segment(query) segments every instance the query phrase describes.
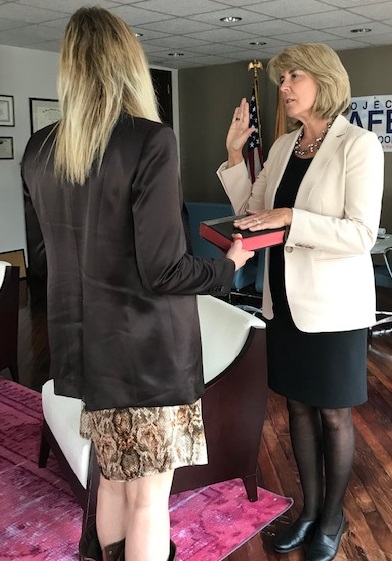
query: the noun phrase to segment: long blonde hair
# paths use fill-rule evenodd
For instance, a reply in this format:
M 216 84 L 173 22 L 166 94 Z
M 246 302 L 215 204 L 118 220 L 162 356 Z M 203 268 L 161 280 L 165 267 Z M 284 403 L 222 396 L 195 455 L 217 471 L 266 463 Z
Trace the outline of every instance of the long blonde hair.
M 99 169 L 114 126 L 123 112 L 136 117 L 141 117 L 160 122 L 157 103 L 147 62 L 144 52 L 133 32 L 123 20 L 104 9 L 97 7 L 85 7 L 76 11 L 71 17 L 66 28 L 61 48 L 58 81 L 58 95 L 62 114 L 56 134 L 55 157 L 55 176 L 68 182 L 83 184 L 94 165 Z

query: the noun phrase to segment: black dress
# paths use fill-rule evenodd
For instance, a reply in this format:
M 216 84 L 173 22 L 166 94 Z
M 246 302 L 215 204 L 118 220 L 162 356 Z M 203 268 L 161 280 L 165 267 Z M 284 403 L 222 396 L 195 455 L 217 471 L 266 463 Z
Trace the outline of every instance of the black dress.
M 273 319 L 267 322 L 267 348 L 269 385 L 272 390 L 288 398 L 313 406 L 323 408 L 333 408 L 350 407 L 365 402 L 367 397 L 366 361 L 367 357 L 367 329 L 337 332 L 307 333 L 299 330 L 293 322 L 286 295 L 284 269 L 284 245 L 270 248 L 270 261 L 269 278 L 274 315 Z M 274 208 L 293 207 L 299 186 L 312 160 L 299 158 L 293 154 L 290 159 L 275 197 Z

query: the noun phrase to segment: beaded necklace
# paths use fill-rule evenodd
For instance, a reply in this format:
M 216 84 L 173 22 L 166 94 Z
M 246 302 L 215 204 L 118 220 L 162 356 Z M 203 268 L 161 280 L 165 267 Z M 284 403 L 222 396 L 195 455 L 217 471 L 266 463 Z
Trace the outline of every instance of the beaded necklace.
M 332 125 L 334 121 L 334 119 L 328 123 L 326 128 L 322 130 L 321 135 L 315 139 L 314 143 L 309 143 L 308 146 L 303 148 L 300 146 L 304 135 L 304 127 L 298 137 L 295 143 L 294 152 L 296 155 L 303 156 L 314 153 L 315 151 L 319 149 L 325 137 Z

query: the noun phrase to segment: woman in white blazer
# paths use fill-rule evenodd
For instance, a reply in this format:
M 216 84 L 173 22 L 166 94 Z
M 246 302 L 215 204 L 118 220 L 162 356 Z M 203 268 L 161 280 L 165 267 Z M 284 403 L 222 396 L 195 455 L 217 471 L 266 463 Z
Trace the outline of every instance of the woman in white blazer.
M 292 445 L 299 471 L 304 497 L 303 509 L 298 519 L 286 533 L 276 539 L 275 550 L 281 553 L 289 552 L 309 542 L 306 561 L 329 561 L 335 558 L 346 523 L 343 511 L 343 499 L 351 471 L 355 445 L 351 408 L 367 400 L 366 372 L 367 328 L 375 321 L 375 285 L 370 250 L 376 241 L 381 208 L 383 185 L 383 152 L 376 135 L 351 124 L 342 116 L 350 104 L 350 87 L 348 75 L 336 53 L 322 43 L 291 46 L 269 61 L 268 72 L 273 81 L 279 85 L 287 114 L 293 121 L 295 130 L 278 138 L 271 148 L 263 169 L 252 186 L 241 150 L 254 128 L 249 128 L 249 106 L 244 98 L 235 110 L 227 138 L 228 159 L 217 172 L 237 214 L 248 213 L 235 224 L 242 229 L 258 230 L 286 226 L 285 244 L 267 249 L 263 297 L 263 314 L 267 320 L 267 348 L 270 388 L 287 397 Z

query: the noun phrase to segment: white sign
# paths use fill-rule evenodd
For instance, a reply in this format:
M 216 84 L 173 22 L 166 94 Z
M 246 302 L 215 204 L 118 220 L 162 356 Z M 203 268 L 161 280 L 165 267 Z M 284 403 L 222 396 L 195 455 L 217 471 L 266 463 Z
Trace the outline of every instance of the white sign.
M 365 97 L 355 97 L 351 99 L 350 112 L 345 116 L 351 123 L 376 133 L 386 153 L 392 151 L 392 95 L 374 95 Z

